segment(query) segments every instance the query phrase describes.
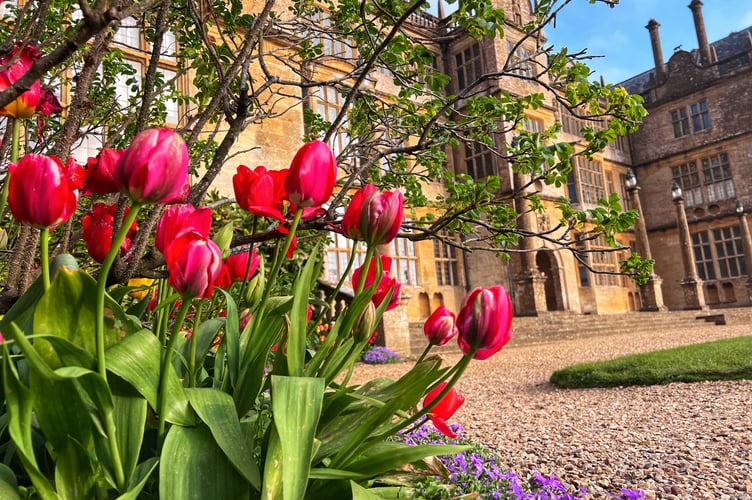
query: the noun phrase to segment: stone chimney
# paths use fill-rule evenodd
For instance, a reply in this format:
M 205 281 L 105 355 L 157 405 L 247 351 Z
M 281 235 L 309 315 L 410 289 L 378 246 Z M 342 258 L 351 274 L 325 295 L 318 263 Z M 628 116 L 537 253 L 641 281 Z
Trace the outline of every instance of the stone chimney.
M 692 11 L 694 21 L 700 56 L 701 64 L 704 68 L 708 66 L 712 63 L 710 44 L 708 42 L 702 9 L 703 4 L 701 0 L 692 0 L 689 7 Z
M 659 31 L 660 24 L 655 19 L 651 19 L 646 27 L 649 31 L 650 35 L 653 54 L 654 58 L 657 83 L 662 83 L 666 77 L 666 67 L 663 56 Z

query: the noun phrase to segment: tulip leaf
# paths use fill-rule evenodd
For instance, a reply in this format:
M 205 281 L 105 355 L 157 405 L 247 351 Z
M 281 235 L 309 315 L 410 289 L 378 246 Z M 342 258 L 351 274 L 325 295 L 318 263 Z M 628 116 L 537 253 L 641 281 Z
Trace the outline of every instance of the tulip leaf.
M 34 334 L 49 334 L 61 337 L 83 349 L 95 359 L 96 351 L 94 329 L 96 314 L 97 283 L 86 272 L 60 268 L 49 289 L 39 300 L 34 313 Z M 133 318 L 125 314 L 120 305 L 105 294 L 105 347 L 112 346 L 141 327 Z M 55 367 L 60 365 L 51 347 L 44 348 L 46 342 L 42 340 L 38 349 L 49 365 Z
M 137 500 L 145 484 L 159 463 L 159 459 L 156 457 L 152 457 L 137 466 L 130 480 L 127 491 L 115 500 Z
M 8 500 L 22 500 L 18 493 L 16 477 L 12 469 L 3 463 L 0 463 L 0 498 Z
M 222 252 L 222 259 L 227 258 L 231 250 L 230 245 L 232 240 L 233 234 L 233 222 L 228 222 L 217 231 L 213 238 L 212 238 Z
M 132 478 L 135 473 L 143 440 L 147 414 L 147 402 L 144 398 L 119 395 L 113 395 L 114 410 L 113 416 L 117 432 L 120 455 L 124 470 L 126 479 Z
M 106 356 L 108 369 L 133 386 L 149 403 L 153 409 L 157 409 L 158 399 L 159 376 L 161 368 L 161 356 L 162 346 L 153 334 L 147 330 L 142 330 L 127 337 L 121 342 L 108 349 Z M 183 388 L 174 370 L 170 368 L 168 372 L 168 387 L 166 397 L 166 420 L 172 423 L 182 425 L 193 425 L 195 420 Z
M 314 273 L 318 265 L 318 260 L 312 256 L 305 264 L 294 285 L 292 307 L 290 317 L 291 321 L 287 343 L 287 356 L 288 374 L 298 377 L 303 375 L 303 368 L 305 356 L 307 329 L 308 304 L 311 293 L 311 288 L 314 282 Z M 315 255 L 319 252 L 314 251 L 311 255 Z
M 240 362 L 240 342 L 239 319 L 239 314 L 237 306 L 232 296 L 225 291 L 220 289 L 225 296 L 227 312 L 225 326 L 225 333 L 223 341 L 227 358 L 227 376 L 229 376 L 231 386 L 234 386 L 238 378 Z
M 397 442 L 383 442 L 370 445 L 359 458 L 348 465 L 346 470 L 367 475 L 371 477 L 391 471 L 403 465 L 415 462 L 431 456 L 452 455 L 468 450 L 472 446 L 450 445 L 409 445 Z
M 225 318 L 211 318 L 201 323 L 195 332 L 196 350 L 196 358 L 194 362 L 197 368 L 201 367 L 201 362 L 208 352 L 214 340 L 225 323 Z M 190 348 L 191 338 L 184 338 L 178 339 L 179 344 L 175 347 L 180 350 L 183 357 L 187 362 L 190 357 Z
M 261 479 L 258 467 L 252 460 L 253 443 L 244 437 L 232 397 L 228 394 L 215 389 L 202 388 L 186 390 L 191 405 L 199 417 L 209 428 L 217 444 L 222 450 L 235 468 L 257 491 L 261 488 Z
M 352 500 L 372 500 L 383 499 L 383 497 L 370 492 L 365 488 L 356 483 L 351 481 L 350 483 L 352 492 Z
M 164 500 L 185 500 L 226 499 L 240 500 L 249 498 L 249 484 L 234 468 L 214 439 L 210 430 L 204 424 L 194 427 L 173 426 L 169 429 L 161 454 L 159 470 L 159 499 Z
M 29 476 L 37 492 L 43 500 L 58 499 L 50 482 L 41 472 L 35 457 L 32 439 L 32 399 L 29 389 L 20 382 L 17 371 L 11 360 L 9 351 L 6 342 L 2 344 L 3 353 L 2 363 L 3 369 L 3 375 L 2 379 L 8 420 L 8 432 L 25 471 Z
M 311 461 L 313 455 L 315 434 L 321 411 L 325 386 L 322 378 L 272 376 L 272 408 L 275 428 L 278 433 L 282 455 L 281 462 L 284 498 L 303 498 L 308 481 Z

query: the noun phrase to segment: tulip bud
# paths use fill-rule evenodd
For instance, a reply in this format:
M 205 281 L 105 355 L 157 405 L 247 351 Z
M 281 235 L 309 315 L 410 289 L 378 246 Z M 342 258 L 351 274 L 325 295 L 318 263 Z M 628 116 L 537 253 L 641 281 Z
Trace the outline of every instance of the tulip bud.
M 488 288 L 477 288 L 470 292 L 464 300 L 456 322 L 458 330 L 458 342 L 461 349 L 465 354 L 474 352 L 473 358 L 481 360 L 486 359 L 497 352 L 511 339 L 512 307 L 511 300 L 505 289 L 501 285 Z
M 165 203 L 173 200 L 180 195 L 186 183 L 189 159 L 187 147 L 183 139 L 175 131 L 164 128 L 155 128 L 146 130 L 138 134 L 116 163 L 114 173 L 115 181 L 122 192 L 135 202 L 150 203 Z
M 352 330 L 355 341 L 359 343 L 370 339 L 377 326 L 376 308 L 372 301 L 368 303 L 361 313 Z
M 197 297 L 206 298 L 210 297 L 213 291 L 214 284 L 217 279 L 222 268 L 221 250 L 214 242 L 197 233 L 191 232 L 180 237 L 167 247 L 165 256 L 169 275 L 168 282 L 185 300 Z
M 400 191 L 379 191 L 374 185 L 368 185 L 356 192 L 346 210 L 342 222 L 343 233 L 351 239 L 365 241 L 370 247 L 390 243 L 399 232 L 403 218 L 403 197 Z
M 451 429 L 446 421 L 450 418 L 464 402 L 465 398 L 452 387 L 442 399 L 429 410 L 429 416 L 434 426 L 438 430 L 450 438 L 455 438 L 456 434 Z M 425 407 L 432 403 L 445 388 L 448 382 L 443 382 L 426 395 L 423 401 L 423 406 Z
M 329 199 L 333 191 L 337 173 L 336 161 L 332 152 L 326 144 L 320 141 L 312 141 L 300 148 L 293 159 L 285 180 L 285 188 L 289 201 L 301 208 L 312 207 L 319 207 Z
M 435 310 L 424 324 L 424 333 L 430 344 L 440 346 L 444 345 L 457 334 L 457 328 L 455 324 L 455 315 L 449 309 L 444 306 L 440 306 Z

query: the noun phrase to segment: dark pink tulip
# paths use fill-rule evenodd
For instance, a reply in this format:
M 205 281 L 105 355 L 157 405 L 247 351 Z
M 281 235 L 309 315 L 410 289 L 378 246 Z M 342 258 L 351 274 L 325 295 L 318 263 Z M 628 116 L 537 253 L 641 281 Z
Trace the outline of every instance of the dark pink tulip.
M 259 267 L 260 259 L 254 248 L 250 254 L 250 267 L 249 264 L 249 252 L 245 252 L 231 255 L 226 258 L 224 262 L 228 270 L 231 281 L 235 282 L 240 281 L 244 281 L 251 278 Z
M 380 191 L 374 185 L 367 185 L 355 193 L 345 213 L 342 223 L 343 234 L 355 240 L 363 240 L 370 246 L 386 244 L 392 241 L 399 232 L 403 219 L 403 194 L 398 191 Z
M 313 141 L 306 144 L 298 150 L 293 159 L 285 181 L 285 188 L 288 200 L 299 208 L 314 207 L 319 207 L 328 201 L 333 191 L 337 173 L 336 161 L 332 152 L 326 144 L 320 141 Z
M 465 398 L 452 387 L 445 396 L 434 406 L 429 411 L 429 416 L 434 426 L 445 435 L 450 438 L 455 438 L 456 434 L 452 431 L 447 422 L 465 401 Z M 443 382 L 426 395 L 423 401 L 423 407 L 427 406 L 436 399 L 436 398 L 444 389 L 447 385 L 447 382 Z
M 187 147 L 183 139 L 173 130 L 165 128 L 146 129 L 137 135 L 115 165 L 114 178 L 119 187 L 120 191 L 136 202 L 147 203 L 165 203 L 174 200 L 181 194 L 186 182 L 189 159 Z
M 112 245 L 114 220 L 117 208 L 117 204 L 107 205 L 103 203 L 95 203 L 89 212 L 82 217 L 83 238 L 86 243 L 87 250 L 90 256 L 97 262 L 102 263 L 105 259 Z M 136 221 L 133 221 L 131 228 L 121 246 L 121 255 L 129 250 L 135 237 L 137 229 Z
M 191 232 L 181 236 L 169 245 L 165 254 L 169 277 L 167 282 L 185 299 L 190 299 L 198 297 L 207 298 L 211 296 L 215 282 L 218 278 L 222 268 L 221 250 L 213 241 L 197 233 Z
M 207 207 L 196 208 L 190 204 L 180 204 L 178 205 L 170 205 L 166 207 L 157 225 L 155 237 L 155 245 L 159 251 L 166 255 L 166 248 L 175 240 L 186 233 L 193 232 L 197 233 L 206 238 L 209 234 L 211 228 L 212 218 L 212 211 Z
M 18 41 L 10 54 L 0 59 L 0 68 L 4 68 L 0 72 L 0 92 L 5 91 L 28 72 L 34 62 L 40 58 L 41 54 L 37 48 L 29 44 L 23 45 Z M 22 93 L 13 101 L 0 110 L 0 116 L 8 116 L 16 118 L 29 118 L 35 114 L 41 99 L 41 85 L 39 81 L 35 81 L 28 90 Z
M 502 285 L 488 288 L 476 288 L 469 293 L 463 302 L 456 323 L 458 330 L 458 343 L 464 353 L 474 352 L 474 359 L 485 360 L 500 350 L 511 338 L 511 326 L 513 314 L 513 310 L 510 297 Z
M 386 308 L 386 312 L 395 308 L 400 304 L 401 284 L 395 278 L 390 277 L 391 263 L 391 257 L 381 254 L 380 258 L 382 265 L 382 273 L 379 279 L 375 292 L 371 300 L 377 308 L 386 298 L 389 291 L 393 290 L 388 306 Z M 364 288 L 370 287 L 376 280 L 376 261 L 372 260 L 365 277 Z M 356 288 L 359 282 L 362 271 L 362 266 L 353 271 L 353 287 Z
M 19 223 L 41 228 L 54 226 L 66 221 L 71 217 L 77 207 L 79 182 L 75 178 L 76 164 L 72 163 L 65 167 L 57 157 L 35 154 L 27 154 L 19 162 L 9 164 L 10 178 L 9 182 L 8 203 L 11 212 Z
M 96 158 L 89 158 L 87 162 L 87 176 L 88 178 L 84 194 L 107 194 L 119 192 L 119 188 L 114 179 L 114 170 L 117 162 L 122 154 L 122 151 L 118 151 L 110 148 L 102 148 Z
M 430 344 L 440 346 L 444 345 L 456 335 L 458 331 L 455 322 L 455 314 L 444 306 L 439 306 L 424 323 L 424 333 Z

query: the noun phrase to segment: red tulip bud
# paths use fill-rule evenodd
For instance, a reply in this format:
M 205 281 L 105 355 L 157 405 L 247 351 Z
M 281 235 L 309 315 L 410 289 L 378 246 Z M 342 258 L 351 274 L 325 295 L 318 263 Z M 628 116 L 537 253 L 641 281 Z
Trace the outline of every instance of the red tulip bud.
M 332 152 L 327 145 L 320 141 L 312 141 L 300 148 L 293 159 L 285 181 L 285 187 L 288 199 L 297 206 L 302 208 L 311 207 L 318 207 L 328 201 L 333 191 L 337 173 L 336 161 Z
M 452 387 L 445 396 L 434 406 L 429 411 L 429 416 L 434 426 L 442 433 L 450 438 L 455 438 L 456 434 L 451 429 L 446 421 L 450 418 L 464 402 L 465 398 Z M 443 382 L 426 395 L 423 401 L 423 407 L 427 406 L 436 399 L 436 398 L 444 389 L 447 385 L 447 382 Z
M 444 306 L 440 306 L 435 310 L 424 324 L 424 333 L 430 344 L 440 346 L 444 345 L 457 334 L 457 328 L 455 325 L 455 315 L 449 309 Z
M 213 291 L 214 284 L 217 279 L 222 268 L 221 252 L 218 246 L 212 241 L 197 233 L 192 232 L 183 235 L 168 246 L 165 256 L 169 275 L 168 282 L 185 300 L 197 297 L 206 298 L 210 297 Z
M 459 331 L 458 338 L 459 345 L 465 354 L 474 351 L 474 358 L 481 360 L 486 359 L 500 350 L 511 338 L 511 328 L 513 310 L 510 297 L 501 285 L 488 288 L 477 288 L 470 292 L 464 300 L 456 323 Z

